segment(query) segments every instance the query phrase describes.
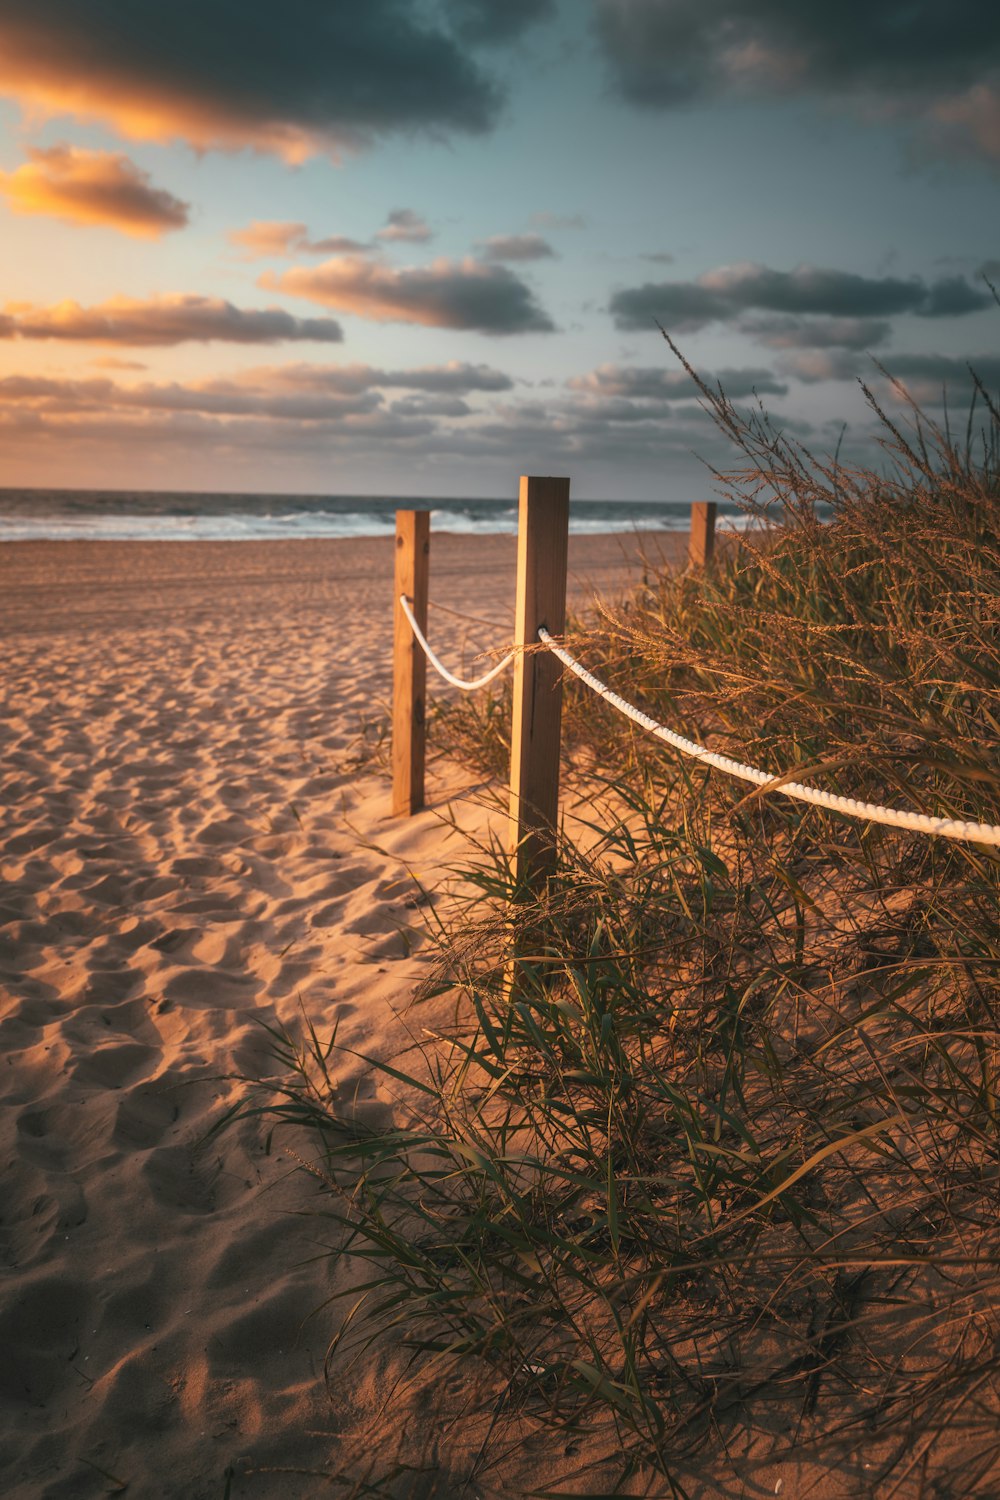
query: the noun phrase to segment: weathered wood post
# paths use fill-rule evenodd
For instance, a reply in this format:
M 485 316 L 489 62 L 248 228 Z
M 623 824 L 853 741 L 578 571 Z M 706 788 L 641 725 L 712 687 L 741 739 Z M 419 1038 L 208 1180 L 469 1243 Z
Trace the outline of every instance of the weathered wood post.
M 689 547 L 689 564 L 691 568 L 706 568 L 711 562 L 714 550 L 717 502 L 692 502 Z
M 423 632 L 427 632 L 429 580 L 430 512 L 425 510 L 397 510 L 394 585 L 394 672 L 392 748 L 393 789 L 392 809 L 395 816 L 411 816 L 424 806 L 426 707 L 426 660 L 399 602 L 401 594 L 408 596 L 415 617 Z
M 562 685 L 562 666 L 552 653 L 519 649 L 536 643 L 538 627 L 543 624 L 554 636 L 564 632 L 568 554 L 569 478 L 521 476 L 520 484 L 512 728 L 508 849 L 514 881 L 533 889 L 540 888 L 553 867 L 558 816 Z

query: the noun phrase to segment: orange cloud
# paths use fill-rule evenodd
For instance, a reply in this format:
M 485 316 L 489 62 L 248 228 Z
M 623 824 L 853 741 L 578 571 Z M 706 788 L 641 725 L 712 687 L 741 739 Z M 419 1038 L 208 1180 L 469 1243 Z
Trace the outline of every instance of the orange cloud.
M 232 244 L 244 251 L 248 258 L 287 256 L 293 254 L 307 236 L 307 227 L 303 222 L 283 221 L 263 221 L 255 220 L 243 228 L 229 231 L 227 237 Z
M 258 149 L 298 162 L 315 153 L 338 153 L 394 131 L 487 130 L 497 117 L 501 94 L 491 80 L 442 26 L 394 0 L 365 0 L 364 6 L 316 4 L 316 0 L 284 0 L 280 17 L 179 0 L 148 15 L 110 3 L 81 5 L 79 0 L 5 0 L 0 17 L 0 90 L 39 117 L 66 115 L 109 123 L 128 138 L 164 142 L 181 139 L 198 148 Z
M 61 145 L 49 149 L 29 148 L 29 160 L 11 173 L 0 172 L 0 190 L 17 213 L 49 215 L 79 225 L 110 227 L 136 237 L 155 238 L 168 231 L 185 227 L 189 220 L 189 205 L 166 191 L 153 186 L 149 175 L 120 153 L 92 151 Z
M 255 221 L 243 228 L 229 231 L 228 240 L 243 251 L 246 259 L 288 257 L 301 252 L 313 254 L 351 254 L 365 251 L 365 245 L 349 237 L 334 235 L 316 241 L 309 239 L 306 224 L 296 221 Z
M 224 342 L 244 344 L 272 344 L 291 341 L 339 342 L 342 338 L 341 326 L 332 318 L 299 319 L 279 308 L 241 309 L 223 299 L 173 293 L 144 300 L 117 297 L 89 308 L 69 300 L 47 307 L 9 302 L 0 314 L 0 339 L 59 340 L 142 347 L 175 345 L 187 342 Z
M 357 255 L 329 259 L 315 268 L 293 267 L 279 276 L 270 271 L 260 278 L 259 285 L 377 321 L 395 321 L 435 327 L 478 331 L 495 335 L 552 331 L 554 325 L 536 301 L 529 287 L 503 265 L 487 265 L 470 258 L 457 262 L 440 259 L 426 267 L 397 269 Z

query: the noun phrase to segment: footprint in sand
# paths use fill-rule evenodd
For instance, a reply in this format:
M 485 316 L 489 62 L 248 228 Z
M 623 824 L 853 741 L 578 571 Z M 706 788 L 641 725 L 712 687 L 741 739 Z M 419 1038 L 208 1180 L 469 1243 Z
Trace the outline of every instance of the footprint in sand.
M 159 1146 L 152 1150 L 145 1160 L 142 1170 L 154 1199 L 165 1208 L 191 1215 L 208 1215 L 220 1207 L 221 1169 L 217 1163 L 206 1163 L 189 1145 Z
M 73 1081 L 84 1086 L 111 1089 L 118 1089 L 139 1078 L 146 1078 L 154 1071 L 161 1055 L 160 1049 L 133 1042 L 116 1043 L 112 1042 L 93 1051 L 77 1063 L 69 1075 Z
M 85 1222 L 88 1210 L 86 1198 L 79 1184 L 69 1175 L 55 1173 L 50 1169 L 37 1173 L 23 1157 L 18 1167 L 16 1191 L 8 1195 L 0 1221 L 0 1253 L 6 1266 L 23 1271 L 40 1261 L 48 1263 L 51 1254 L 50 1245 L 56 1234 L 63 1238 L 67 1230 L 75 1228 Z
M 90 1297 L 85 1283 L 71 1278 L 44 1275 L 25 1287 L 0 1313 L 0 1345 L 6 1353 L 0 1364 L 0 1394 L 12 1401 L 41 1405 L 51 1400 L 68 1381 L 78 1382 L 70 1364 L 79 1349 L 81 1331 L 90 1315 Z
M 177 1130 L 181 1112 L 175 1087 L 165 1091 L 147 1086 L 137 1086 L 128 1091 L 118 1105 L 112 1140 L 114 1144 L 133 1150 L 146 1151 L 158 1146 L 171 1131 Z
M 226 970 L 192 967 L 175 974 L 167 980 L 164 990 L 164 997 L 170 1003 L 198 1009 L 245 1009 L 261 987 L 259 981 L 246 974 Z

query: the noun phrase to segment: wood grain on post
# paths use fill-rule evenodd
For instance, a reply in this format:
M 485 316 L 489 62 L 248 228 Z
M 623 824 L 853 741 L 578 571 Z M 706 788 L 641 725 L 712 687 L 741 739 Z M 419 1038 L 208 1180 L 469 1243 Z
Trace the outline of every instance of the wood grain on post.
M 543 624 L 554 636 L 564 632 L 568 550 L 569 486 L 568 478 L 521 476 L 520 485 L 515 642 L 508 849 L 514 881 L 536 888 L 553 867 L 558 814 L 562 685 L 562 665 L 550 652 L 516 649 L 537 643 L 537 628 Z
M 398 510 L 396 516 L 394 638 L 394 679 L 392 749 L 393 789 L 392 809 L 395 816 L 411 816 L 424 806 L 426 692 L 426 660 L 399 602 L 401 595 L 407 595 L 418 623 L 426 636 L 427 625 L 429 581 L 430 511 Z
M 714 550 L 717 502 L 694 502 L 691 507 L 691 518 L 689 548 L 689 563 L 692 568 L 706 568 L 711 562 Z

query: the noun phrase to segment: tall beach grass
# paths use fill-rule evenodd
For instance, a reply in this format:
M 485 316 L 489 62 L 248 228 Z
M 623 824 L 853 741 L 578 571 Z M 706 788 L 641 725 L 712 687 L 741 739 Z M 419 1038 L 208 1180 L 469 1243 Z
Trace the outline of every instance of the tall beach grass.
M 393 1371 L 385 1417 L 408 1390 L 435 1430 L 439 1494 L 532 1492 L 532 1445 L 544 1446 L 558 1494 L 735 1495 L 794 1464 L 800 1489 L 825 1475 L 826 1494 L 982 1498 L 1000 1493 L 1000 1162 L 998 1127 L 1000 864 L 996 851 L 847 821 L 732 782 L 649 741 L 573 680 L 566 683 L 566 825 L 545 895 L 512 888 L 500 847 L 470 851 L 461 888 L 431 921 L 438 959 L 411 1012 L 415 1042 L 405 1057 L 373 1065 L 399 1100 L 390 1121 L 361 1120 L 338 1089 L 339 1042 L 321 1029 L 275 1040 L 285 1073 L 279 1089 L 247 1105 L 310 1136 L 332 1248 L 344 1277 L 335 1283 L 327 1377 L 338 1386 L 374 1361 Z M 959 439 L 921 419 L 883 422 L 890 466 L 864 472 L 814 458 L 708 389 L 703 393 L 736 446 L 738 466 L 721 480 L 766 524 L 730 541 L 707 574 L 656 571 L 621 604 L 574 626 L 571 649 L 625 695 L 688 735 L 771 770 L 874 801 L 1000 824 L 1000 419 L 988 402 Z M 509 711 L 500 688 L 435 716 L 436 741 L 494 774 L 504 769 Z M 452 1023 L 421 1034 L 421 1005 L 453 994 Z M 782 502 L 782 526 L 765 523 L 774 496 Z M 516 943 L 517 987 L 505 990 Z

